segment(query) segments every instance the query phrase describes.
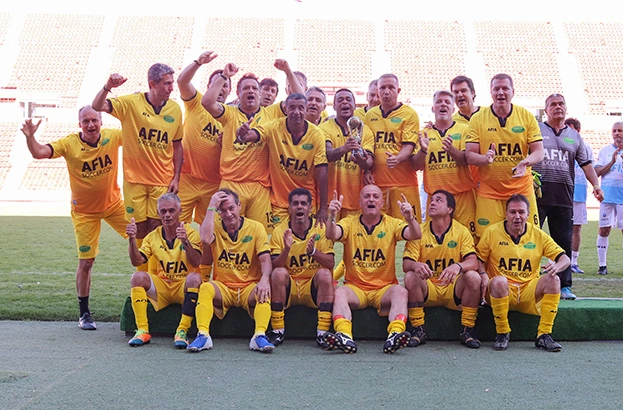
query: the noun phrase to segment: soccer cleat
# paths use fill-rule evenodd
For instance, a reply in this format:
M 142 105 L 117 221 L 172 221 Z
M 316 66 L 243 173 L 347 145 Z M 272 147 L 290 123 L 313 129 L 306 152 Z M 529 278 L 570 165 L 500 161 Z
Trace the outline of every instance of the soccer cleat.
M 96 330 L 96 326 L 89 312 L 85 312 L 79 319 L 78 325 L 80 329 L 87 330 Z
M 262 334 L 255 336 L 251 338 L 250 344 L 249 346 L 250 350 L 259 351 L 265 353 L 271 353 L 274 351 L 275 347 L 269 340 L 266 335 Z
M 562 348 L 560 344 L 554 341 L 550 334 L 543 334 L 537 338 L 535 342 L 535 347 L 545 350 L 549 352 L 559 352 Z
M 284 333 L 282 332 L 272 330 L 266 333 L 266 335 L 270 343 L 274 345 L 275 346 L 277 346 L 283 343 L 284 339 Z
M 597 272 L 598 275 L 607 275 L 608 273 L 607 266 L 599 266 L 599 268 Z
M 410 339 L 408 342 L 407 346 L 410 347 L 417 347 L 417 346 L 425 344 L 427 339 L 427 335 L 426 334 L 423 326 L 417 326 L 412 329 L 410 333 L 411 335 Z
M 571 292 L 570 287 L 562 287 L 560 293 L 560 298 L 566 300 L 574 300 L 576 299 L 576 295 Z
M 151 339 L 151 335 L 146 331 L 142 330 L 137 330 L 133 338 L 129 340 L 128 344 L 133 347 L 136 347 L 144 345 L 149 343 Z
M 461 343 L 469 348 L 476 349 L 480 347 L 481 345 L 480 341 L 477 339 L 473 333 L 473 328 L 465 326 L 459 336 L 459 339 Z
M 198 333 L 196 337 L 193 342 L 186 347 L 187 350 L 191 352 L 198 352 L 204 350 L 209 350 L 213 348 L 213 343 L 211 337 L 202 333 Z
M 327 332 L 323 334 L 323 339 L 331 348 L 327 350 L 339 349 L 346 353 L 357 353 L 357 346 L 350 336 L 340 332 L 334 333 Z
M 186 349 L 188 345 L 188 338 L 187 333 L 185 330 L 181 329 L 176 332 L 176 333 L 174 337 L 174 347 L 178 349 Z
M 406 347 L 412 335 L 408 332 L 404 332 L 398 333 L 393 331 L 388 337 L 383 347 L 383 352 L 386 353 L 392 354 L 401 348 Z
M 493 346 L 492 345 L 493 350 L 500 351 L 506 350 L 508 347 L 509 342 L 510 338 L 510 334 L 509 333 L 505 333 L 503 334 L 497 334 L 494 341 Z
M 584 274 L 585 273 L 577 264 L 573 264 L 572 263 L 571 268 L 572 273 L 580 274 Z
M 316 336 L 316 340 L 317 344 L 321 349 L 329 351 L 329 350 L 333 350 L 335 347 L 336 346 L 329 345 L 324 339 L 324 334 L 322 334 Z

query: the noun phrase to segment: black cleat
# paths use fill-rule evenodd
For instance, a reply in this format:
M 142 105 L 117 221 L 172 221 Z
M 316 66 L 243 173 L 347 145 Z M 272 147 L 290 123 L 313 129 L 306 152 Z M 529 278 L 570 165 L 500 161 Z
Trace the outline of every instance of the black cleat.
M 559 343 L 555 342 L 550 334 L 543 334 L 537 338 L 535 342 L 535 347 L 543 349 L 549 352 L 557 352 L 561 351 L 562 347 Z
M 607 266 L 599 266 L 597 273 L 599 275 L 607 275 L 608 273 Z
M 502 351 L 507 350 L 510 339 L 510 335 L 509 333 L 506 333 L 502 334 L 497 334 L 493 344 L 492 349 L 498 351 Z
M 383 347 L 384 353 L 392 354 L 401 348 L 406 347 L 412 335 L 408 332 L 404 332 L 398 333 L 393 331 L 388 337 Z
M 266 335 L 270 343 L 274 345 L 275 347 L 283 343 L 284 339 L 284 333 L 282 332 L 271 330 L 266 333 Z
M 417 346 L 425 344 L 427 339 L 427 336 L 423 327 L 424 326 L 417 326 L 412 329 L 410 333 L 411 335 L 407 345 L 409 347 L 417 347 Z
M 465 326 L 459 336 L 459 339 L 461 343 L 469 348 L 476 349 L 480 347 L 481 345 L 480 341 L 475 337 L 474 332 L 472 327 Z
M 324 339 L 324 334 L 320 335 L 317 335 L 316 340 L 317 344 L 321 349 L 329 351 L 329 350 L 333 350 L 335 347 L 336 346 L 329 345 Z
M 339 332 L 335 333 L 326 332 L 323 336 L 324 342 L 328 344 L 331 348 L 327 350 L 339 349 L 346 353 L 356 353 L 357 349 L 357 346 L 353 340 L 348 335 Z

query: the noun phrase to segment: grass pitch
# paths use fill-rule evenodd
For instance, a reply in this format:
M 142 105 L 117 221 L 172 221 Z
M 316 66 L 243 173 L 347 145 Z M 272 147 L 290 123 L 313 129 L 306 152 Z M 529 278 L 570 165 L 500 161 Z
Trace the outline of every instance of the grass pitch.
M 78 311 L 75 283 L 75 271 L 77 264 L 76 246 L 70 217 L 15 217 L 1 216 L 0 223 L 5 234 L 0 237 L 1 252 L 0 265 L 0 319 L 19 320 L 50 320 L 77 321 Z M 129 294 L 129 279 L 133 270 L 127 254 L 127 241 L 122 238 L 103 222 L 99 253 L 93 268 L 90 304 L 96 321 L 118 321 L 124 300 Z M 582 229 L 583 238 L 579 264 L 588 272 L 583 275 L 574 275 L 573 291 L 580 297 L 623 297 L 623 253 L 620 233 L 614 229 L 611 234 L 609 256 L 609 276 L 601 277 L 596 275 L 597 263 L 595 244 L 597 232 L 597 222 L 591 222 Z M 402 277 L 401 263 L 403 243 L 400 243 L 396 252 L 397 274 Z M 342 248 L 340 244 L 336 244 L 336 261 L 340 261 Z

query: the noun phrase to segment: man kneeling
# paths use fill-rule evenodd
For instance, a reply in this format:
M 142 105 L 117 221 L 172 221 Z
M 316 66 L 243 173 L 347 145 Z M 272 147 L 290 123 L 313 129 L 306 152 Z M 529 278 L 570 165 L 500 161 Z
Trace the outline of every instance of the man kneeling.
M 129 341 L 129 345 L 134 347 L 149 343 L 151 339 L 149 332 L 147 313 L 148 298 L 156 312 L 174 302 L 182 305 L 182 316 L 175 335 L 174 346 L 181 349 L 188 345 L 187 332 L 191 325 L 194 316 L 198 289 L 202 281 L 198 269 L 201 258 L 201 246 L 199 234 L 188 224 L 180 223 L 181 205 L 179 197 L 172 193 L 165 193 L 158 200 L 158 212 L 162 225 L 156 228 L 145 237 L 139 249 L 136 242 L 137 227 L 133 217 L 125 230 L 129 238 L 129 256 L 134 267 L 147 263 L 151 256 L 156 259 L 156 272 L 136 271 L 131 277 L 131 301 L 137 327 L 136 335 Z
M 454 310 L 461 310 L 461 322 L 463 329 L 459 336 L 461 343 L 470 348 L 480 348 L 480 343 L 473 334 L 473 330 L 481 297 L 481 277 L 477 272 L 478 264 L 472 236 L 467 228 L 452 218 L 456 205 L 454 195 L 444 190 L 437 190 L 432 194 L 427 214 L 430 220 L 421 225 L 422 236 L 420 240 L 407 242 L 403 257 L 404 283 L 409 293 L 408 312 L 413 328 L 408 346 L 415 347 L 426 342 L 426 334 L 424 328 L 424 307 L 441 306 Z
M 255 331 L 249 345 L 250 349 L 272 354 L 274 347 L 265 335 L 270 318 L 270 284 L 269 280 L 272 269 L 268 240 L 266 231 L 261 223 L 240 216 L 241 205 L 238 195 L 229 189 L 221 189 L 212 196 L 200 232 L 204 250 L 211 249 L 214 262 L 213 271 L 213 281 L 201 284 L 196 309 L 196 317 L 198 332 L 197 337 L 188 347 L 189 351 L 196 352 L 213 348 L 213 343 L 209 333 L 211 321 L 215 313 L 222 320 L 230 307 L 243 307 L 255 320 Z M 220 219 L 215 221 L 215 212 L 220 213 Z
M 485 263 L 486 272 L 490 278 L 489 285 L 490 302 L 494 316 L 497 335 L 493 346 L 493 350 L 506 350 L 510 339 L 510 328 L 508 320 L 508 310 L 514 310 L 528 314 L 540 316 L 535 346 L 551 352 L 561 351 L 561 346 L 552 339 L 551 334 L 560 299 L 560 280 L 557 274 L 569 266 L 570 260 L 563 249 L 555 243 L 553 239 L 535 225 L 526 222 L 530 212 L 528 199 L 520 194 L 514 194 L 506 201 L 506 219 L 487 228 L 484 232 L 477 246 L 478 257 Z M 543 269 L 545 274 L 540 275 L 540 262 L 543 255 L 551 260 Z
M 398 201 L 398 206 L 406 222 L 381 213 L 384 200 L 381 189 L 374 185 L 367 185 L 362 189 L 359 201 L 362 213 L 349 216 L 337 223 L 336 219 L 340 212 L 343 196 L 338 199 L 336 191 L 329 207 L 330 216 L 326 231 L 328 239 L 344 242 L 345 285 L 337 289 L 335 293 L 333 316 L 336 333 L 325 333 L 324 340 L 331 348 L 338 348 L 347 353 L 356 353 L 357 347 L 352 338 L 352 316 L 351 309 L 364 309 L 368 306 L 375 307 L 381 316 L 389 316 L 388 337 L 383 348 L 384 353 L 393 353 L 407 344 L 411 336 L 406 330 L 408 292 L 404 287 L 398 284 L 395 272 L 395 250 L 397 241 L 418 239 L 421 235 L 420 228 L 414 215 L 412 207 L 403 195 L 403 202 Z
M 289 220 L 278 225 L 273 232 L 271 239 L 271 256 L 273 264 L 273 270 L 271 278 L 271 322 L 273 330 L 268 333 L 269 340 L 275 345 L 282 344 L 285 331 L 284 310 L 293 305 L 304 305 L 318 310 L 318 322 L 316 340 L 319 346 L 325 349 L 329 347 L 323 342 L 323 335 L 330 329 L 334 295 L 332 272 L 334 265 L 334 256 L 333 243 L 326 238 L 324 228 L 317 226 L 310 214 L 312 207 L 312 195 L 306 188 L 296 188 L 289 193 Z

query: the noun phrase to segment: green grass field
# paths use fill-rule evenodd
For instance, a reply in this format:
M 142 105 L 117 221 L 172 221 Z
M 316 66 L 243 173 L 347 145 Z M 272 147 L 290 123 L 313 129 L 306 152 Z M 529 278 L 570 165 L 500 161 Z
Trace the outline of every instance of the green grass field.
M 70 217 L 12 217 L 0 217 L 5 234 L 0 237 L 1 254 L 0 267 L 0 319 L 16 320 L 71 321 L 77 320 L 78 310 L 75 283 L 75 271 L 77 264 L 76 247 Z M 127 243 L 104 222 L 100 244 L 100 252 L 93 269 L 91 296 L 91 308 L 97 321 L 118 321 L 124 300 L 129 294 L 129 279 L 133 269 L 127 255 Z M 597 262 L 595 246 L 597 223 L 592 222 L 584 227 L 580 261 L 580 265 L 588 272 L 584 275 L 574 275 L 574 292 L 580 297 L 623 297 L 623 253 L 620 234 L 613 230 L 609 255 L 609 276 L 603 277 L 596 276 Z M 397 255 L 397 271 L 402 277 L 401 260 L 403 244 L 399 244 Z M 341 245 L 336 245 L 337 259 L 341 258 Z

